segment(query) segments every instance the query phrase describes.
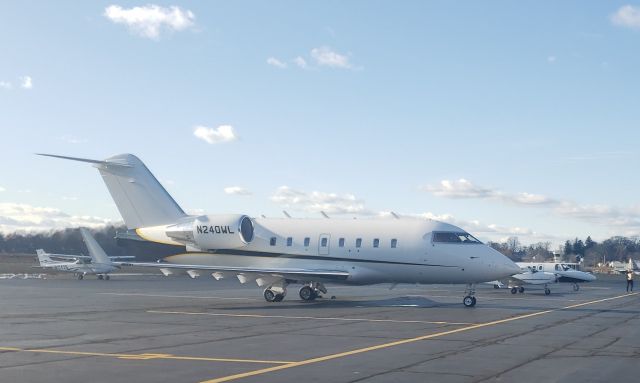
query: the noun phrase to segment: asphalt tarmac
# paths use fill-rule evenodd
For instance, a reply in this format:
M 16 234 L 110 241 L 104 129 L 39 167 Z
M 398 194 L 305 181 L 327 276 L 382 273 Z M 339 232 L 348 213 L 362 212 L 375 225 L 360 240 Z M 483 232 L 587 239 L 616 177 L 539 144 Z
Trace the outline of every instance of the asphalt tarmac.
M 312 303 L 300 302 L 296 286 L 291 286 L 283 303 L 266 303 L 255 284 L 242 285 L 236 280 L 215 281 L 211 278 L 128 276 L 113 275 L 110 281 L 101 281 L 89 276 L 81 281 L 69 278 L 0 280 L 0 382 L 279 382 L 480 382 L 484 381 L 521 382 L 576 382 L 635 381 L 640 360 L 640 295 L 625 293 L 623 277 L 603 277 L 575 292 L 569 284 L 552 284 L 552 294 L 546 297 L 541 289 L 529 289 L 523 294 L 512 295 L 509 291 L 486 285 L 478 287 L 478 306 L 468 309 L 461 304 L 464 286 L 399 286 L 391 290 L 388 285 L 361 287 L 330 286 L 328 295 Z

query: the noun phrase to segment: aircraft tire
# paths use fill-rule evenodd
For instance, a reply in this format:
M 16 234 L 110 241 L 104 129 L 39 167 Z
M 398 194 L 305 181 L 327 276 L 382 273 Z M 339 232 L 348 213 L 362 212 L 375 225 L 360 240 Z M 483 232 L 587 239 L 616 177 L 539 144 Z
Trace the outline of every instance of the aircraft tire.
M 276 294 L 276 296 L 274 302 L 280 302 L 284 299 L 284 295 L 282 294 Z
M 266 301 L 269 302 L 276 302 L 276 294 L 273 290 L 269 289 L 265 289 L 263 294 Z
M 101 280 L 105 279 L 104 278 L 104 277 L 101 273 L 99 276 L 98 274 L 98 279 Z
M 313 301 L 317 296 L 317 295 L 313 289 L 309 286 L 304 286 L 300 288 L 299 293 L 300 298 L 304 301 Z
M 548 289 L 545 289 L 545 295 L 550 295 L 551 292 L 550 289 L 546 288 Z
M 108 280 L 110 280 L 110 276 L 109 275 L 105 275 L 105 279 Z
M 84 278 L 83 274 L 78 274 L 78 280 L 82 280 Z
M 469 296 L 465 296 L 463 300 L 463 303 L 465 307 L 471 307 L 475 306 L 476 302 L 476 301 L 475 297 Z
M 521 286 L 521 288 L 520 286 L 518 290 L 519 292 L 520 293 L 524 293 L 525 289 L 525 288 Z
M 516 294 L 518 290 L 516 287 L 512 287 L 514 288 L 510 288 L 512 289 L 510 290 L 512 294 Z
M 493 285 L 494 289 L 498 289 L 501 287 L 498 285 L 494 285 L 496 284 Z

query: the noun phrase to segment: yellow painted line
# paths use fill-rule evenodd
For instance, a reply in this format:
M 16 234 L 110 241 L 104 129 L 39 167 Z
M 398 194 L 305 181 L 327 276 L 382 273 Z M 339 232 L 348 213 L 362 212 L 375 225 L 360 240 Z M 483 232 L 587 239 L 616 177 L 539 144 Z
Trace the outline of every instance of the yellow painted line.
M 416 337 L 353 350 L 290 363 L 247 372 L 203 381 L 200 383 L 218 383 L 227 382 L 268 373 L 317 363 L 349 356 L 392 347 L 453 334 L 515 321 L 543 315 L 550 313 L 584 306 L 627 297 L 635 295 L 640 293 L 633 293 L 591 301 L 581 303 L 568 306 L 531 313 L 494 321 L 482 323 L 460 328 L 436 333 L 428 334 Z
M 188 356 L 178 356 L 170 354 L 147 353 L 137 354 L 111 353 L 88 352 L 47 349 L 24 349 L 12 347 L 0 347 L 0 351 L 26 352 L 35 353 L 43 353 L 69 355 L 82 356 L 88 356 L 109 357 L 121 359 L 136 360 L 148 360 L 157 359 L 172 360 L 195 361 L 220 362 L 247 363 L 272 364 L 289 364 L 293 362 L 287 361 L 259 360 L 249 359 L 225 358 L 200 357 Z
M 148 310 L 147 313 L 162 314 L 191 315 L 216 316 L 223 317 L 235 317 L 258 318 L 293 319 L 323 320 L 330 321 L 371 322 L 394 323 L 398 323 L 407 324 L 411 323 L 426 324 L 436 324 L 459 325 L 470 325 L 474 323 L 466 322 L 457 322 L 435 321 L 407 320 L 381 319 L 353 318 L 329 317 L 294 316 L 269 315 L 251 314 L 235 314 L 221 313 L 199 312 L 168 311 L 156 310 Z
M 230 300 L 247 300 L 252 301 L 257 300 L 253 298 L 233 297 L 206 296 L 201 296 L 179 295 L 168 295 L 154 294 L 132 293 L 96 293 L 100 295 L 123 296 L 131 296 L 150 297 L 173 298 L 178 298 L 201 299 L 207 299 Z

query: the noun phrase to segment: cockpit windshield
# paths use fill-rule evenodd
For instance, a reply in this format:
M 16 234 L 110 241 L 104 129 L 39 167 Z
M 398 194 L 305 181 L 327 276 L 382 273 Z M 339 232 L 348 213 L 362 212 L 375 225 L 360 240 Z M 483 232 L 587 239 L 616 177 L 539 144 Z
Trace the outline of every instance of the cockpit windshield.
M 432 243 L 446 243 L 479 244 L 483 243 L 477 239 L 470 234 L 465 232 L 433 232 L 432 239 Z

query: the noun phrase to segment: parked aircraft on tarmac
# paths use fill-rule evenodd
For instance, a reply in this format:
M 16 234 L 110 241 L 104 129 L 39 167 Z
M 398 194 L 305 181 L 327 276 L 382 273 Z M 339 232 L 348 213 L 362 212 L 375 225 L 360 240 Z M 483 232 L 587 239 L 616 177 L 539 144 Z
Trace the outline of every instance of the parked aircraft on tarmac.
M 580 288 L 579 283 L 595 281 L 597 277 L 591 273 L 578 270 L 578 264 L 574 263 L 552 262 L 537 263 L 531 262 L 517 262 L 518 266 L 522 267 L 535 268 L 540 271 L 556 274 L 556 282 L 565 283 L 572 283 L 574 291 L 578 291 Z
M 577 264 L 573 263 L 546 262 L 542 263 L 527 262 L 517 262 L 516 264 L 520 267 L 522 272 L 508 277 L 508 287 L 512 294 L 521 293 L 525 291 L 523 284 L 540 285 L 544 285 L 545 296 L 550 294 L 549 284 L 555 282 L 572 283 L 574 291 L 579 291 L 579 283 L 593 281 L 597 279 L 593 274 L 577 270 Z M 493 281 L 493 285 L 497 288 L 504 286 L 500 281 Z
M 509 276 L 519 272 L 519 267 L 505 256 L 485 245 L 459 227 L 436 221 L 405 218 L 339 220 L 335 219 L 251 218 L 244 214 L 187 215 L 139 159 L 132 154 L 121 154 L 102 160 L 98 160 L 43 154 L 47 156 L 91 163 L 98 169 L 127 226 L 145 240 L 183 247 L 183 253 L 166 257 L 163 263 L 136 263 L 134 265 L 167 269 L 180 269 L 197 273 L 203 271 L 210 272 L 216 280 L 234 275 L 242 283 L 253 281 L 264 289 L 263 294 L 268 303 L 282 301 L 290 284 L 302 284 L 298 294 L 303 301 L 311 301 L 326 291 L 326 282 L 360 285 L 383 283 L 454 283 L 467 285 L 463 302 L 468 307 L 476 305 L 475 284 Z
M 80 281 L 87 275 L 97 275 L 98 279 L 110 279 L 109 273 L 121 268 L 112 260 L 120 258 L 132 258 L 130 257 L 109 257 L 99 245 L 87 229 L 81 228 L 80 231 L 90 256 L 76 255 L 54 254 L 47 253 L 42 249 L 36 249 L 40 267 L 54 269 L 60 271 L 74 273 Z M 67 261 L 59 261 L 51 259 L 52 255 L 55 258 L 69 260 Z M 89 264 L 84 262 L 91 259 Z

